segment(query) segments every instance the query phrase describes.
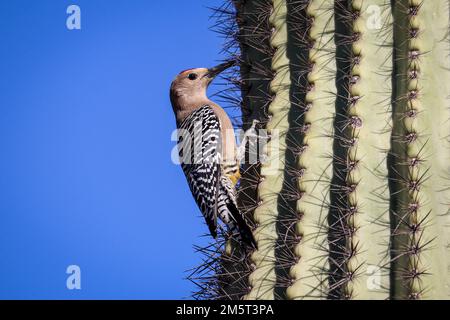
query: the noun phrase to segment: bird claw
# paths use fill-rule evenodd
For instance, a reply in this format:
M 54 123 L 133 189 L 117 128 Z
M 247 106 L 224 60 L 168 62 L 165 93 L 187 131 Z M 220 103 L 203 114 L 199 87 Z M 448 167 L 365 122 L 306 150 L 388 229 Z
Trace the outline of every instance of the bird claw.
M 265 138 L 259 135 L 256 127 L 261 123 L 259 120 L 253 118 L 251 127 L 247 130 L 245 132 L 240 145 L 237 152 L 238 156 L 238 161 L 241 162 L 245 157 L 246 147 L 247 143 L 252 144 L 258 143 L 259 139 L 263 139 Z

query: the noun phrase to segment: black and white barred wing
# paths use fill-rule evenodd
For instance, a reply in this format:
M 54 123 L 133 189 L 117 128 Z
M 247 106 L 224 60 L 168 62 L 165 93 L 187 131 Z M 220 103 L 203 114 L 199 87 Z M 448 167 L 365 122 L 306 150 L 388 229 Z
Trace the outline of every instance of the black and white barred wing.
M 220 123 L 218 118 L 210 106 L 204 106 L 194 112 L 185 119 L 179 127 L 179 136 L 178 143 L 181 165 L 192 193 L 199 208 L 203 214 L 212 236 L 217 237 L 217 215 L 223 205 L 223 195 L 220 194 L 221 156 L 221 142 Z

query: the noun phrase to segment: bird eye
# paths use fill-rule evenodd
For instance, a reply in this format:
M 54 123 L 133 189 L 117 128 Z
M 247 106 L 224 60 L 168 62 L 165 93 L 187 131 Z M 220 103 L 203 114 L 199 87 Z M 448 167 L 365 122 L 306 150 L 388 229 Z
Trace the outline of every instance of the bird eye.
M 197 77 L 197 74 L 193 73 L 191 73 L 188 75 L 188 79 L 190 80 L 194 80 L 197 79 L 198 75 Z

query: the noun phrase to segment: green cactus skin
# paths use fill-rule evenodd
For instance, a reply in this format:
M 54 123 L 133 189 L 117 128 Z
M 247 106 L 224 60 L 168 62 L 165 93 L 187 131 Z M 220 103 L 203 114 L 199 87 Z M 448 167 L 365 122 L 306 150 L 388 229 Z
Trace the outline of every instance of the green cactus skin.
M 270 18 L 273 29 L 273 33 L 270 42 L 275 51 L 272 60 L 272 66 L 275 76 L 270 84 L 273 100 L 268 108 L 271 116 L 266 128 L 271 139 L 266 146 L 267 163 L 261 165 L 261 174 L 262 180 L 258 189 L 258 198 L 261 205 L 254 211 L 254 219 L 257 225 L 255 232 L 255 238 L 258 242 L 258 250 L 254 252 L 251 258 L 256 268 L 250 276 L 251 291 L 246 295 L 245 299 L 275 299 L 274 289 L 276 281 L 275 266 L 276 262 L 275 255 L 275 246 L 277 237 L 276 224 L 278 216 L 277 199 L 283 183 L 283 173 L 284 169 L 283 158 L 287 143 L 283 139 L 288 129 L 287 114 L 290 108 L 289 91 L 290 83 L 289 64 L 286 47 L 287 41 L 286 4 L 285 0 L 273 0 L 273 12 Z
M 392 21 L 390 17 L 389 2 L 382 0 L 356 1 L 336 1 L 336 32 L 337 54 L 338 76 L 341 80 L 337 80 L 338 94 L 336 101 L 334 171 L 332 197 L 332 205 L 330 210 L 331 252 L 338 252 L 331 256 L 331 271 L 330 298 L 347 299 L 384 299 L 388 297 L 387 287 L 389 279 L 386 272 L 389 259 L 389 204 L 387 164 L 387 153 L 390 147 L 390 74 L 385 70 L 392 70 L 390 58 L 392 54 Z M 379 14 L 378 21 L 369 21 L 370 8 L 376 8 Z M 369 283 L 375 275 L 379 284 Z
M 449 2 L 442 0 L 425 1 L 409 0 L 396 1 L 394 7 L 395 27 L 395 44 L 398 51 L 395 59 L 397 74 L 394 96 L 393 160 L 395 164 L 393 168 L 394 179 L 391 195 L 396 198 L 392 206 L 393 243 L 392 254 L 392 279 L 391 294 L 394 299 L 448 299 L 450 292 L 448 282 L 448 227 L 449 223 L 448 182 L 445 178 L 449 171 L 449 146 L 448 137 L 450 130 L 449 90 L 450 76 L 448 32 L 449 28 Z
M 271 100 L 271 94 L 269 88 L 269 84 L 273 77 L 273 73 L 271 69 L 271 61 L 273 54 L 273 49 L 270 44 L 271 29 L 270 18 L 272 7 L 271 0 L 256 0 L 243 2 L 237 1 L 232 1 L 236 9 L 236 22 L 238 29 L 238 37 L 241 54 L 240 61 L 242 100 L 241 106 L 242 113 L 243 129 L 246 130 L 250 127 L 252 119 L 259 119 L 264 125 L 267 121 L 268 111 L 268 106 Z
M 244 130 L 253 118 L 259 119 L 272 138 L 263 147 L 268 161 L 256 165 L 244 165 L 239 197 L 240 208 L 254 221 L 254 235 L 259 247 L 253 251 L 244 248 L 232 238 L 223 237 L 202 251 L 208 258 L 199 270 L 208 269 L 209 273 L 198 278 L 201 288 L 200 298 L 235 299 L 450 299 L 450 40 L 450 2 L 445 0 L 228 0 L 235 9 L 219 10 L 230 20 L 236 20 L 236 26 L 229 29 L 229 38 L 235 38 L 240 54 L 240 80 L 234 83 L 242 92 L 242 100 L 235 104 L 242 109 Z M 235 59 L 236 50 L 227 51 Z
M 296 224 L 296 234 L 301 238 L 294 251 L 297 259 L 290 271 L 293 282 L 287 289 L 286 295 L 288 299 L 315 299 L 326 298 L 328 284 L 327 277 L 329 270 L 328 264 L 327 221 L 329 198 L 329 191 L 332 173 L 332 160 L 330 156 L 332 145 L 334 102 L 336 94 L 334 79 L 336 69 L 334 53 L 335 49 L 333 41 L 334 24 L 333 19 L 333 0 L 313 0 L 308 3 L 303 12 L 297 19 L 298 24 L 293 23 L 293 30 L 289 31 L 295 34 L 301 25 L 301 21 L 310 21 L 308 37 L 297 37 L 304 40 L 302 46 L 306 48 L 308 65 L 310 71 L 306 74 L 304 94 L 301 101 L 303 117 L 302 122 L 304 128 L 299 148 L 298 167 L 299 171 L 298 188 L 303 196 L 297 201 L 297 210 L 300 218 Z
M 354 258 L 350 258 L 348 264 L 357 275 L 346 290 L 352 299 L 388 299 L 389 276 L 389 196 L 387 162 L 387 156 L 390 146 L 391 110 L 390 99 L 391 87 L 389 70 L 392 70 L 392 20 L 389 1 L 383 0 L 376 0 L 364 1 L 353 1 L 353 7 L 361 12 L 361 16 L 354 22 L 354 31 L 360 32 L 360 39 L 353 44 L 353 52 L 360 55 L 360 63 L 352 68 L 352 74 L 359 77 L 355 84 L 350 84 L 350 95 L 362 97 L 356 105 L 349 110 L 351 115 L 355 115 L 362 120 L 360 129 L 356 127 L 358 142 L 354 149 L 349 154 L 351 169 L 356 160 L 356 167 L 349 174 L 354 182 L 358 185 L 350 200 L 356 205 L 355 224 L 358 228 L 352 241 L 359 250 Z M 374 13 L 380 13 L 379 20 L 370 22 L 370 16 Z M 378 283 L 371 283 L 373 276 L 379 276 Z M 369 8 L 379 8 L 379 11 L 371 12 Z M 361 265 L 361 270 L 356 269 Z

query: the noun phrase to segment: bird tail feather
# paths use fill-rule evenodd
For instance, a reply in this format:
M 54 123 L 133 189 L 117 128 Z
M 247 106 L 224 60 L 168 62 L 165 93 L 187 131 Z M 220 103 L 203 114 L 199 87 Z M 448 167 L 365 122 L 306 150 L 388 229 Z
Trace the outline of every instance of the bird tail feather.
M 232 203 L 227 205 L 231 215 L 230 224 L 229 223 L 230 230 L 233 234 L 237 232 L 239 235 L 239 240 L 241 240 L 252 248 L 257 249 L 257 244 L 255 240 L 251 229 L 241 213 L 239 211 L 237 207 Z

